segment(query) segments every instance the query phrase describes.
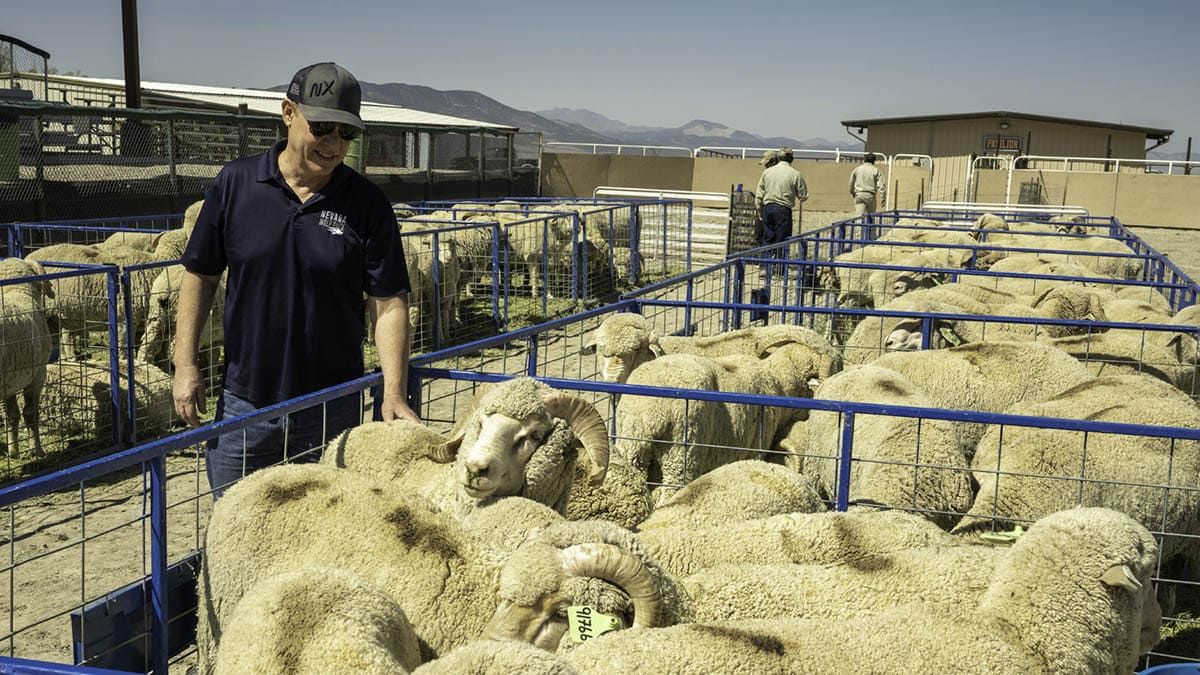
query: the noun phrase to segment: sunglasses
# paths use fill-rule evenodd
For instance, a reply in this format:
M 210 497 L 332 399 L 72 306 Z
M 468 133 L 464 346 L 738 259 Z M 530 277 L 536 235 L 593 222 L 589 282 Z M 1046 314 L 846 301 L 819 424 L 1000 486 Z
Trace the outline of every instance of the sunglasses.
M 313 136 L 318 138 L 323 137 L 331 133 L 337 128 L 340 138 L 346 141 L 351 141 L 357 138 L 362 131 L 358 128 L 334 122 L 315 122 L 309 121 L 309 129 Z

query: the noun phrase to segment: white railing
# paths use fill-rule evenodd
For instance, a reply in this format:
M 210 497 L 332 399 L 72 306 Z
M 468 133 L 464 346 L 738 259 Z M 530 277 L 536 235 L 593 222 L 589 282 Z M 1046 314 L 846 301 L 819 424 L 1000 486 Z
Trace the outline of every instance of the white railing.
M 799 148 L 793 148 L 792 152 L 794 157 L 800 159 L 828 160 L 840 162 L 850 159 L 861 159 L 867 152 L 860 150 L 823 150 Z M 768 150 L 776 150 L 780 148 L 719 146 L 701 146 L 692 151 L 692 157 L 699 157 L 702 152 L 708 152 L 742 159 L 761 158 L 762 154 Z M 890 163 L 890 157 L 880 153 L 875 153 L 877 160 L 886 163 Z
M 899 153 L 890 158 L 888 165 L 886 197 L 885 204 L 882 205 L 884 209 L 894 209 L 898 198 L 893 188 L 892 177 L 893 168 L 902 165 L 906 162 L 918 167 L 927 168 L 933 173 L 934 163 L 932 156 L 925 154 Z
M 637 151 L 631 154 L 638 154 L 642 156 L 661 155 L 661 151 L 678 152 L 690 157 L 693 151 L 689 148 L 680 146 L 666 146 L 592 143 L 578 142 L 565 142 L 551 141 L 544 143 L 544 147 L 575 148 L 581 148 L 590 149 L 590 154 L 630 154 L 623 151 L 628 150 Z M 611 152 L 602 153 L 600 149 L 612 149 Z
M 1032 213 L 1041 214 L 1089 216 L 1087 209 L 1081 206 L 1055 206 L 1049 205 L 1043 206 L 969 202 L 929 201 L 922 204 L 922 210 L 935 211 L 973 211 L 988 212 L 996 214 L 1027 214 Z
M 672 190 L 661 190 L 625 187 L 611 186 L 599 186 L 593 190 L 593 198 L 608 197 L 643 198 L 648 199 L 672 199 L 691 200 L 694 204 L 698 202 L 711 208 L 723 208 L 728 209 L 730 202 L 730 197 L 727 193 Z
M 1023 155 L 1015 158 L 1009 168 L 1006 187 L 1006 203 L 1011 202 L 1011 189 L 1015 170 L 1026 169 L 1034 169 L 1051 172 L 1119 173 L 1122 167 L 1141 167 L 1145 173 L 1162 173 L 1157 171 L 1152 171 L 1151 167 L 1167 166 L 1167 173 L 1171 174 L 1176 166 L 1186 170 L 1197 169 L 1196 173 L 1200 176 L 1200 161 L 1116 158 L 1095 157 L 1045 156 Z

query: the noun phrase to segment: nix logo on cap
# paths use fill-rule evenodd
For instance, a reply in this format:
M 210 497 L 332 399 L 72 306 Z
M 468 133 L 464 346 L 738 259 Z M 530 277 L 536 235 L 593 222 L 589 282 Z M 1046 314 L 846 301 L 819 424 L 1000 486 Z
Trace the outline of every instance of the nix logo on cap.
M 363 129 L 365 125 L 359 116 L 361 105 L 361 88 L 356 78 L 347 70 L 332 62 L 323 62 L 303 68 L 295 74 L 288 89 L 287 97 L 298 105 L 305 118 L 312 122 L 335 122 Z

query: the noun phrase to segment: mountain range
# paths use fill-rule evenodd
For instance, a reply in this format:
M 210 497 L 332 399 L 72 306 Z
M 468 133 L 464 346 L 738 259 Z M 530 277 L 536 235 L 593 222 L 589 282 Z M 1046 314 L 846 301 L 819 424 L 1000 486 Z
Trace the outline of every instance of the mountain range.
M 858 141 L 836 142 L 818 138 L 803 140 L 786 137 L 763 137 L 715 122 L 697 119 L 676 127 L 654 127 L 629 125 L 588 110 L 560 108 L 534 112 L 513 108 L 479 92 L 467 90 L 438 90 L 427 86 L 398 83 L 377 84 L 360 81 L 364 100 L 399 105 L 412 109 L 518 127 L 521 131 L 542 133 L 545 141 L 609 144 L 672 146 L 691 148 L 704 146 L 761 147 L 789 146 L 795 148 L 856 150 L 862 148 Z M 272 89 L 285 90 L 286 86 L 281 85 Z
M 398 83 L 377 84 L 361 81 L 364 100 L 399 105 L 413 109 L 517 127 L 522 131 L 543 133 L 543 140 L 594 144 L 650 145 L 694 148 L 703 146 L 764 148 L 786 146 L 795 148 L 861 150 L 862 143 L 848 138 L 840 142 L 817 137 L 805 139 L 773 136 L 761 136 L 712 121 L 697 118 L 677 127 L 658 127 L 630 125 L 586 109 L 554 108 L 535 112 L 514 108 L 474 90 L 439 90 L 427 86 Z M 1172 151 L 1154 150 L 1147 157 L 1163 160 L 1186 160 L 1186 153 L 1172 142 Z M 1200 149 L 1193 153 L 1193 159 L 1200 159 Z M 273 90 L 286 90 L 286 85 L 278 85 Z

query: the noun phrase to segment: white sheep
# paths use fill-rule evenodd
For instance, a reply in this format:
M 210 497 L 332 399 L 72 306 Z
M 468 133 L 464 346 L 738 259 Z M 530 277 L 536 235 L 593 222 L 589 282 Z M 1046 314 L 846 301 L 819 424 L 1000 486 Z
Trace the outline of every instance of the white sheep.
M 433 337 L 434 313 L 437 317 L 437 338 L 444 346 L 448 341 L 453 327 L 457 325 L 461 315 L 459 292 L 460 288 L 460 265 L 456 239 L 442 234 L 417 234 L 423 231 L 448 227 L 446 223 L 422 223 L 423 219 L 433 219 L 433 215 L 416 217 L 401 222 L 406 261 L 410 278 L 410 321 L 414 330 L 419 329 Z M 434 236 L 437 236 L 437 267 L 435 276 Z
M 43 408 L 52 413 L 55 428 L 61 435 L 83 435 L 102 438 L 110 437 L 112 430 L 112 377 L 107 364 L 73 361 L 59 361 L 46 365 L 46 379 L 42 397 Z M 136 430 L 140 439 L 152 438 L 168 430 L 177 420 L 174 410 L 171 376 L 154 365 L 135 361 L 132 382 L 134 397 Z M 128 392 L 131 380 L 124 359 L 120 359 L 117 382 L 121 419 L 128 419 Z
M 1000 413 L 1021 401 L 1035 401 L 1048 399 L 1093 377 L 1087 367 L 1071 355 L 1052 345 L 1034 342 L 988 341 L 937 350 L 888 353 L 874 360 L 871 364 L 898 372 L 922 390 L 934 406 L 938 408 Z M 974 455 L 976 445 L 987 427 L 983 423 L 952 423 L 958 434 L 961 449 L 968 460 Z
M 401 607 L 385 593 L 358 576 L 337 568 L 319 565 L 283 571 L 256 584 L 237 602 L 223 628 L 223 636 L 214 666 L 215 675 L 393 675 L 414 670 L 421 662 L 417 637 Z
M 28 283 L 0 286 L 0 395 L 3 401 L 6 428 L 7 456 L 20 457 L 18 440 L 19 424 L 18 394 L 22 395 L 23 405 L 20 413 L 30 434 L 33 456 L 43 456 L 40 429 L 40 399 L 46 378 L 46 365 L 52 349 L 52 342 L 46 317 L 45 298 L 53 298 L 54 292 L 50 282 L 36 277 L 46 272 L 39 264 L 25 261 L 19 258 L 0 259 L 0 279 L 29 279 Z
M 200 577 L 197 637 L 201 671 L 208 674 L 223 650 L 229 622 L 243 598 L 260 584 L 288 571 L 317 567 L 338 569 L 381 591 L 402 608 L 418 637 L 422 661 L 481 635 L 497 603 L 495 586 L 499 563 L 508 553 L 487 548 L 498 541 L 512 546 L 525 540 L 530 531 L 546 527 L 559 517 L 542 505 L 520 498 L 502 499 L 473 513 L 470 522 L 460 521 L 394 484 L 356 472 L 320 464 L 294 464 L 269 467 L 238 482 L 215 504 L 206 533 L 204 569 Z M 294 620 L 312 620 L 309 606 L 296 606 Z M 310 637 L 302 633 L 295 638 L 304 643 Z
M 1193 365 L 1180 364 L 1174 351 L 1151 338 L 1150 331 L 1143 337 L 1117 331 L 1046 339 L 1047 343 L 1079 360 L 1094 377 L 1109 376 L 1135 373 L 1143 373 L 1157 378 L 1175 386 L 1180 390 L 1190 395 L 1194 394 L 1196 369 Z
M 821 358 L 821 365 L 817 377 L 823 379 L 840 369 L 841 363 L 840 355 L 825 338 L 810 329 L 801 326 L 773 325 L 734 330 L 707 337 L 658 335 L 649 319 L 638 313 L 615 313 L 606 317 L 580 351 L 582 355 L 588 356 L 598 352 L 601 357 L 601 377 L 604 381 L 625 383 L 632 371 L 642 364 L 662 355 L 678 353 L 712 357 L 746 354 L 765 355 L 769 347 L 789 342 L 808 346 Z
M 772 451 L 777 441 L 803 413 L 800 409 L 624 394 L 616 405 L 616 452 L 654 484 L 651 497 L 657 506 L 691 480 L 725 463 L 759 457 L 757 450 Z M 688 354 L 669 354 L 643 364 L 631 373 L 627 384 L 659 387 L 796 397 L 810 396 L 812 383 L 827 365 L 824 357 L 803 345 L 784 341 L 764 358 L 748 355 L 710 358 Z
M 955 530 L 968 531 L 993 520 L 1027 522 L 1075 505 L 1100 506 L 1121 510 L 1154 530 L 1175 534 L 1163 542 L 1163 561 L 1184 554 L 1195 570 L 1200 562 L 1200 548 L 1193 536 L 1200 533 L 1200 445 L 1192 440 L 1098 433 L 1009 425 L 994 425 L 983 434 L 971 466 L 979 486 L 973 506 Z M 1190 429 L 1200 428 L 1200 411 L 1192 400 L 1176 388 L 1146 374 L 1093 378 L 1048 400 L 1015 404 L 1007 413 L 1042 417 L 1141 424 Z
M 953 611 L 913 599 L 908 603 L 859 618 L 713 621 L 660 628 L 634 628 L 612 632 L 559 655 L 560 659 L 582 672 L 618 672 L 631 671 L 686 673 L 737 672 L 907 672 L 915 669 L 932 672 L 1119 674 L 1135 671 L 1138 656 L 1157 640 L 1158 613 L 1150 581 L 1154 570 L 1156 543 L 1147 530 L 1119 513 L 1105 510 L 1076 510 L 1055 515 L 1038 524 L 1045 536 L 1024 536 L 1014 545 L 1006 564 L 997 569 L 980 600 Z
M 617 618 L 621 625 L 648 626 L 677 624 L 724 611 L 724 618 L 785 617 L 795 610 L 790 604 L 773 602 L 766 596 L 743 598 L 733 607 L 689 584 L 692 572 L 717 567 L 726 571 L 726 585 L 737 586 L 768 583 L 773 570 L 813 558 L 813 549 L 822 551 L 826 558 L 847 564 L 868 566 L 884 561 L 892 552 L 951 537 L 908 513 L 898 517 L 873 514 L 877 519 L 848 520 L 843 513 L 823 523 L 838 529 L 817 526 L 820 536 L 813 536 L 803 519 L 783 517 L 733 524 L 723 539 L 714 540 L 709 530 L 703 530 L 688 560 L 682 562 L 680 544 L 687 545 L 688 528 L 663 530 L 637 536 L 611 524 L 597 521 L 552 523 L 515 549 L 502 567 L 498 593 L 500 601 L 487 633 L 487 637 L 523 640 L 542 647 L 567 646 L 566 640 L 556 638 L 566 630 L 564 617 L 547 614 L 555 607 L 582 602 Z M 889 550 L 863 555 L 872 545 Z M 668 547 L 656 549 L 653 539 L 669 542 Z
M 697 528 L 758 519 L 786 513 L 808 513 L 825 511 L 826 507 L 820 496 L 814 479 L 780 465 L 758 460 L 743 460 L 719 467 L 695 479 L 656 509 L 637 525 L 639 532 L 667 528 Z
M 608 466 L 609 440 L 603 419 L 591 404 L 574 394 L 560 392 L 527 377 L 517 377 L 484 389 L 468 411 L 464 412 L 448 438 L 420 424 L 400 420 L 368 423 L 347 430 L 331 441 L 321 462 L 377 476 L 431 499 L 440 508 L 459 517 L 499 497 L 518 495 L 543 503 L 564 514 L 576 471 L 576 458 L 581 448 L 589 482 L 603 483 Z
M 140 339 L 137 354 L 138 360 L 168 368 L 173 362 L 175 324 L 178 308 L 179 296 L 185 269 L 182 265 L 172 265 L 159 270 L 150 287 L 150 299 L 145 331 Z M 201 331 L 198 348 L 201 355 L 211 355 L 216 347 L 223 344 L 223 319 L 225 295 L 225 278 L 222 274 L 214 297 L 213 308 Z
M 968 461 L 959 443 L 954 426 L 949 421 L 899 416 L 864 414 L 855 417 L 848 500 L 916 509 L 941 526 L 949 528 L 970 506 L 973 495 Z M 935 407 L 923 390 L 896 371 L 872 364 L 847 368 L 821 384 L 813 395 L 817 399 L 917 407 Z M 789 464 L 818 480 L 818 489 L 826 499 L 833 499 L 839 494 L 840 460 L 843 416 L 839 412 L 812 410 L 807 423 L 807 448 L 801 456 L 788 456 Z
M 926 319 L 921 316 L 878 316 L 870 315 L 863 318 L 854 328 L 842 346 L 843 363 L 846 367 L 868 363 L 887 351 L 914 349 L 920 348 L 922 331 Z M 985 329 L 973 327 L 974 322 L 967 319 L 949 319 L 937 318 L 931 320 L 930 349 L 962 344 L 971 337 L 979 334 Z M 943 301 L 950 298 L 927 300 L 920 296 L 926 290 L 918 290 L 890 302 L 880 309 L 918 314 L 971 314 L 972 312 L 960 305 L 953 305 Z M 959 296 L 965 302 L 971 302 L 966 296 Z
M 88 343 L 88 333 L 104 327 L 106 340 L 109 321 L 109 307 L 108 276 L 100 265 L 115 265 L 122 270 L 125 266 L 159 262 L 154 254 L 123 246 L 116 246 L 105 249 L 74 244 L 56 244 L 32 251 L 25 259 L 46 266 L 54 262 L 78 263 L 97 266 L 93 273 L 56 280 L 55 296 L 47 305 L 47 317 L 56 323 L 61 337 L 60 354 L 63 359 L 79 358 L 93 350 Z M 156 270 L 140 270 L 130 273 L 130 292 L 129 297 L 134 338 L 140 334 L 144 326 L 149 307 L 149 292 Z M 125 305 L 119 293 L 117 299 L 118 345 L 125 345 Z M 66 271 L 61 269 L 50 269 L 55 272 Z

